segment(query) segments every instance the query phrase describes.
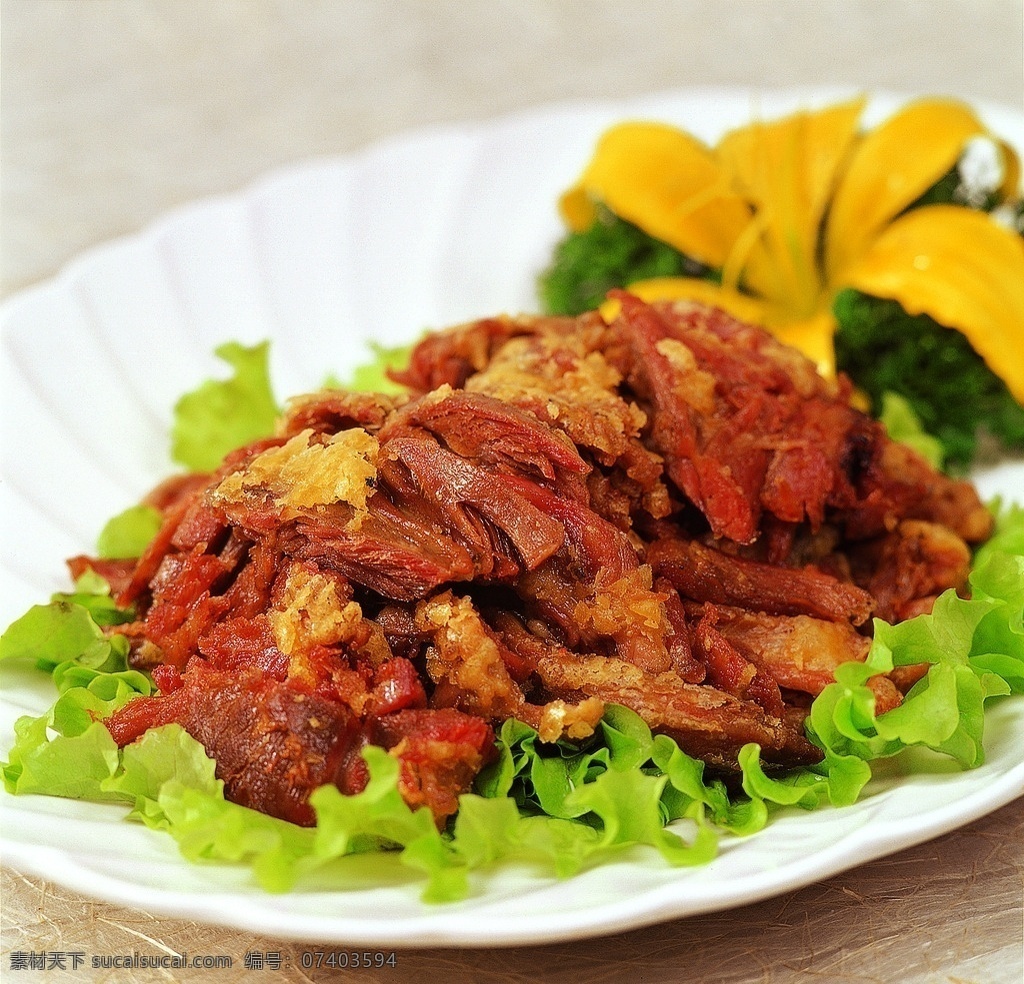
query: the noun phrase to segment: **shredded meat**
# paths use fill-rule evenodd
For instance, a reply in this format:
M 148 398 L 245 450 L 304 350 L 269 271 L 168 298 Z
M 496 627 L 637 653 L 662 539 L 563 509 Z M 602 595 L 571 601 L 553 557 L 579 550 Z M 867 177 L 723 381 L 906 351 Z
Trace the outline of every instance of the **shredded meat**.
M 848 624 L 801 615 L 778 615 L 741 608 L 705 605 L 695 607 L 700 617 L 705 618 L 707 610 L 714 610 L 714 628 L 740 653 L 771 676 L 780 687 L 815 695 L 819 694 L 834 678 L 834 671 L 843 662 L 865 660 L 871 641 Z
M 863 589 L 810 567 L 793 568 L 747 560 L 692 540 L 662 538 L 651 543 L 647 551 L 648 562 L 686 597 L 694 600 L 734 605 L 775 614 L 805 614 L 838 621 L 847 620 L 856 625 L 862 624 L 871 613 L 873 602 L 871 595 Z
M 898 620 L 929 609 L 940 592 L 965 587 L 970 544 L 987 538 L 992 522 L 970 485 L 946 479 L 851 405 L 849 381 L 822 379 L 807 360 L 759 329 L 694 304 L 648 304 L 620 291 L 621 313 L 608 324 L 595 312 L 578 318 L 494 317 L 432 334 L 415 347 L 408 369 L 394 375 L 410 392 L 398 397 L 327 390 L 291 400 L 274 436 L 233 451 L 215 473 L 171 480 L 148 497 L 165 518 L 158 534 L 139 560 L 72 559 L 74 574 L 92 567 L 108 578 L 120 603 L 135 605 L 136 621 L 117 629 L 130 637 L 132 665 L 150 669 L 160 691 L 127 704 L 107 722 L 120 745 L 158 724 L 178 723 L 206 746 L 231 799 L 300 824 L 314 821 L 308 795 L 325 782 L 353 794 L 368 781 L 361 750 L 376 744 L 401 762 L 400 794 L 444 823 L 494 752 L 494 728 L 513 716 L 535 727 L 542 741 L 583 739 L 593 733 L 608 703 L 622 704 L 718 770 L 735 770 L 739 748 L 754 741 L 771 767 L 816 762 L 822 753 L 803 735 L 805 710 L 842 662 L 867 656 L 871 615 Z M 897 706 L 909 679 L 903 674 L 871 679 L 879 711 Z

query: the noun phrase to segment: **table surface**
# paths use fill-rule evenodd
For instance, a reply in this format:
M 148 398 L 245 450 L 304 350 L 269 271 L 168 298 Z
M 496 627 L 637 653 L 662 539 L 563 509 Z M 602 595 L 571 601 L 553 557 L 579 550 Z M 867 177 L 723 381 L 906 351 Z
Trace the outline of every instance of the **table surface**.
M 50 276 L 81 249 L 140 227 L 176 204 L 238 187 L 271 168 L 306 157 L 341 152 L 425 122 L 478 119 L 559 99 L 626 96 L 688 85 L 786 86 L 840 84 L 876 91 L 947 93 L 1024 108 L 1024 5 L 1018 0 L 701 0 L 597 0 L 589 5 L 553 0 L 400 0 L 100 0 L 2 0 L 2 55 L 0 293 L 5 296 Z M 232 955 L 231 980 L 480 981 L 698 981 L 725 984 L 804 982 L 965 982 L 1019 984 L 1024 976 L 1024 799 L 958 831 L 762 904 L 587 941 L 515 949 L 401 950 L 394 969 L 302 971 L 300 953 L 316 947 L 152 915 L 84 898 L 49 882 L 3 869 L 2 966 L 8 971 L 12 952 L 158 953 L 167 951 Z M 165 979 L 81 968 L 59 975 L 62 981 Z M 281 954 L 281 970 L 242 969 L 246 952 Z M 58 979 L 52 971 L 22 971 L 17 979 Z M 175 980 L 210 980 L 218 974 L 198 971 Z

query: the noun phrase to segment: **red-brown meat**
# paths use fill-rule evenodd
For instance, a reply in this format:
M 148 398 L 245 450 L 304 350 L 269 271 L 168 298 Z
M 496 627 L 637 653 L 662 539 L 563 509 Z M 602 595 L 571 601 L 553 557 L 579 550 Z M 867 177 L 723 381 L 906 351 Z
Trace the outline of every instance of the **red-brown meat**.
M 325 782 L 356 793 L 368 780 L 362 749 L 377 744 L 401 762 L 400 792 L 411 806 L 427 805 L 442 824 L 493 752 L 493 728 L 512 715 L 537 728 L 543 742 L 591 735 L 608 702 L 620 703 L 718 769 L 735 769 L 737 752 L 747 741 L 760 744 L 766 762 L 779 767 L 816 761 L 821 755 L 801 731 L 808 700 L 827 685 L 840 662 L 866 657 L 872 614 L 898 620 L 928 609 L 942 589 L 963 589 L 971 544 L 988 536 L 992 522 L 970 486 L 942 477 L 851 405 L 848 381 L 822 379 L 808 361 L 758 328 L 691 303 L 649 305 L 620 291 L 617 318 L 493 317 L 429 336 L 414 348 L 408 369 L 392 375 L 411 390 L 398 397 L 325 391 L 291 400 L 274 436 L 233 451 L 215 473 L 167 482 L 149 498 L 165 517 L 159 533 L 138 562 L 72 560 L 74 573 L 91 566 L 109 577 L 120 602 L 135 605 L 136 620 L 125 627 L 133 664 L 151 670 L 160 693 L 126 704 L 107 723 L 121 745 L 156 725 L 177 722 L 208 748 L 230 799 L 299 823 L 313 822 L 308 795 Z M 870 681 L 884 710 L 902 699 L 890 678 Z

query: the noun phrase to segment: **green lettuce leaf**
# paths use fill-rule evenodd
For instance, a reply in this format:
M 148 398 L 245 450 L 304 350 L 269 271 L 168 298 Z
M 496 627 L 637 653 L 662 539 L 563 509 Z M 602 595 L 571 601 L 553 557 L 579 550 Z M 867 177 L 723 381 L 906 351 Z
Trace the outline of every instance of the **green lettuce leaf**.
M 92 572 L 86 572 L 78 581 L 73 594 L 55 594 L 49 604 L 33 606 L 0 636 L 0 660 L 30 660 L 41 670 L 50 672 L 58 692 L 86 686 L 99 677 L 121 681 L 134 692 L 147 694 L 151 691 L 150 678 L 127 665 L 128 643 L 124 636 L 106 633 L 104 627 L 115 626 L 131 619 L 131 612 L 118 607 L 110 597 L 108 584 Z
M 421 807 L 414 811 L 405 803 L 398 790 L 400 763 L 381 748 L 369 746 L 362 751 L 371 776 L 363 792 L 349 796 L 344 795 L 334 786 L 324 786 L 314 792 L 310 800 L 318 818 L 313 856 L 317 864 L 350 853 L 390 847 L 402 849 L 399 858 L 401 862 L 424 873 L 429 880 L 422 896 L 427 902 L 448 901 L 463 897 L 467 894 L 465 867 L 438 830 L 429 809 Z
M 975 670 L 996 673 L 1014 693 L 1024 693 L 1024 508 L 1015 505 L 998 515 L 995 535 L 977 552 L 970 579 L 973 597 L 992 601 L 992 609 L 981 618 L 975 631 L 969 662 Z
M 580 746 L 569 742 L 541 743 L 537 731 L 517 720 L 505 721 L 499 733 L 499 759 L 479 776 L 477 792 L 487 798 L 509 797 L 519 808 L 524 825 L 517 829 L 511 824 L 509 808 L 483 814 L 488 822 L 475 822 L 472 855 L 495 856 L 501 851 L 555 861 L 557 874 L 571 873 L 596 856 L 641 843 L 655 848 L 669 863 L 680 865 L 708 863 L 717 853 L 717 837 L 711 824 L 740 833 L 751 832 L 759 826 L 744 807 L 733 808 L 722 782 L 703 783 L 703 763 L 689 757 L 667 736 L 654 736 L 639 716 L 625 707 L 609 705 L 596 736 Z M 690 842 L 665 828 L 667 822 L 686 818 L 695 834 Z M 485 830 L 499 842 L 481 841 Z
M 97 541 L 97 553 L 100 558 L 118 559 L 139 557 L 158 532 L 162 523 L 162 513 L 153 507 L 143 504 L 132 506 L 110 519 L 102 529 Z
M 941 469 L 944 463 L 945 451 L 941 441 L 933 435 L 925 431 L 911 402 L 903 396 L 890 390 L 881 395 L 881 407 L 879 418 L 891 439 L 907 444 L 920 454 L 936 469 Z
M 106 580 L 91 569 L 87 569 L 76 581 L 72 593 L 55 593 L 51 598 L 51 603 L 64 603 L 85 608 L 97 626 L 107 627 L 125 623 L 133 620 L 135 616 L 133 607 L 124 608 L 118 605 L 111 595 L 110 586 Z
M 265 341 L 250 347 L 229 341 L 215 349 L 215 354 L 235 370 L 227 380 L 208 380 L 179 399 L 174 408 L 171 454 L 173 460 L 194 471 L 213 471 L 227 453 L 252 441 L 272 434 L 280 409 L 274 395 L 269 374 L 269 343 Z M 373 358 L 355 369 L 347 384 L 330 377 L 325 382 L 326 387 L 370 392 L 399 393 L 406 389 L 388 379 L 387 370 L 407 365 L 413 344 L 389 347 L 369 342 Z M 101 536 L 101 557 L 137 556 L 148 541 L 142 542 L 151 520 L 145 513 L 147 507 L 138 506 L 116 518 Z M 131 553 L 117 552 L 131 549 Z
M 387 370 L 404 368 L 408 363 L 414 344 L 389 347 L 370 341 L 369 346 L 374 358 L 354 369 L 347 386 L 341 387 L 361 392 L 398 393 L 406 392 L 406 388 L 392 381 L 387 375 Z
M 828 768 L 853 768 L 851 759 L 868 760 L 892 756 L 911 746 L 921 746 L 952 757 L 964 768 L 977 767 L 984 759 L 984 705 L 989 699 L 1022 689 L 1024 675 L 1024 510 L 1015 507 L 998 515 L 996 535 L 977 553 L 970 577 L 971 599 L 962 599 L 951 589 L 939 597 L 931 612 L 893 626 L 876 619 L 872 646 L 866 662 L 842 664 L 835 673 L 836 680 L 813 703 L 809 720 L 809 734 L 826 752 Z M 866 683 L 871 676 L 901 666 L 929 663 L 928 673 L 911 688 L 900 706 L 880 716 L 875 715 L 875 696 Z
M 227 453 L 252 441 L 272 434 L 279 411 L 270 383 L 268 364 L 269 342 L 262 342 L 250 348 L 231 341 L 215 348 L 215 354 L 233 368 L 234 374 L 226 380 L 209 380 L 179 399 L 175 406 L 172 433 L 172 459 L 192 470 L 202 472 L 215 470 Z
M 14 793 L 40 793 L 130 805 L 129 817 L 171 835 L 188 861 L 242 862 L 251 865 L 258 882 L 269 892 L 291 890 L 299 878 L 348 853 L 400 848 L 399 862 L 426 875 L 425 901 L 450 901 L 466 895 L 465 863 L 438 830 L 428 809 L 410 810 L 397 790 L 399 763 L 380 748 L 369 747 L 363 752 L 371 775 L 366 790 L 354 796 L 343 796 L 333 785 L 320 788 L 311 799 L 318 821 L 316 828 L 303 828 L 225 800 L 222 781 L 215 777 L 215 765 L 201 744 L 176 724 L 153 729 L 120 751 L 100 720 L 136 695 L 118 682 L 64 693 L 46 716 L 18 721 L 16 744 L 3 771 L 6 788 Z
M 95 801 L 119 801 L 124 797 L 104 788 L 104 783 L 117 771 L 119 755 L 117 747 L 101 720 L 138 694 L 126 681 L 114 675 L 99 674 L 83 687 L 75 687 L 65 690 L 46 714 L 35 718 L 26 715 L 15 722 L 15 740 L 7 762 L 0 765 L 5 787 L 9 793 L 35 793 Z
M 103 665 L 110 649 L 102 630 L 86 607 L 65 599 L 57 599 L 46 605 L 36 605 L 10 625 L 0 637 L 0 659 L 18 659 L 33 660 L 40 669 L 52 671 L 56 666 L 71 659 Z

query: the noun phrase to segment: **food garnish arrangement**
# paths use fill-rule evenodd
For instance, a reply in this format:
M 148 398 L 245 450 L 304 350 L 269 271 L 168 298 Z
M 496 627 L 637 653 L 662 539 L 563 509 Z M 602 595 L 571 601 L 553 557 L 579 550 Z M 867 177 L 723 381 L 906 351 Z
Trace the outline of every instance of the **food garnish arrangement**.
M 333 385 L 278 405 L 267 374 L 267 346 L 222 345 L 231 377 L 205 382 L 176 405 L 172 455 L 184 468 L 105 526 L 94 551 L 68 560 L 74 587 L 24 614 L 0 638 L 0 659 L 30 660 L 52 675 L 59 696 L 46 715 L 21 718 L 3 772 L 6 790 L 125 804 L 130 818 L 172 835 L 190 861 L 245 861 L 267 891 L 288 891 L 341 855 L 385 850 L 422 876 L 425 901 L 450 902 L 478 890 L 473 872 L 512 859 L 561 878 L 641 844 L 678 866 L 711 862 L 724 836 L 752 836 L 780 809 L 848 806 L 862 794 L 874 761 L 920 746 L 970 769 L 983 761 L 984 702 L 1024 690 L 1024 510 L 1011 503 L 983 503 L 963 474 L 980 457 L 1024 451 L 1024 245 L 1018 156 L 961 103 L 921 99 L 868 129 L 858 100 L 734 129 L 713 147 L 661 122 L 625 122 L 607 131 L 560 204 L 568 228 L 538 286 L 544 314 L 501 314 L 427 334 L 410 349 L 385 351 L 347 387 Z

